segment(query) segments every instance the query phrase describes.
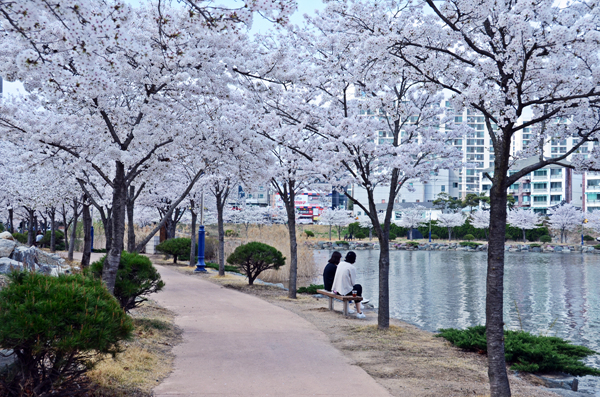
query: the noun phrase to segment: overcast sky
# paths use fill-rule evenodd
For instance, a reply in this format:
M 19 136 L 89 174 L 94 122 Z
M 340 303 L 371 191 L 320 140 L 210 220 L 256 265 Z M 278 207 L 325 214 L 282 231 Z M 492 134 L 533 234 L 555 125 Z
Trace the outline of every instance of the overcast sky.
M 324 5 L 321 0 L 299 0 L 298 10 L 291 16 L 291 23 L 296 24 L 301 24 L 303 21 L 303 15 L 306 14 L 312 15 L 316 9 L 323 9 Z M 271 23 L 257 15 L 254 21 L 253 27 L 251 31 L 253 33 L 264 33 L 272 27 Z M 16 94 L 20 92 L 24 92 L 23 86 L 20 82 L 12 83 L 4 81 L 3 84 L 3 90 L 4 94 Z M 220 4 L 231 7 L 238 7 L 243 4 L 243 1 L 237 0 L 215 0 L 214 4 Z M 136 5 L 141 4 L 145 0 L 126 0 L 129 4 Z

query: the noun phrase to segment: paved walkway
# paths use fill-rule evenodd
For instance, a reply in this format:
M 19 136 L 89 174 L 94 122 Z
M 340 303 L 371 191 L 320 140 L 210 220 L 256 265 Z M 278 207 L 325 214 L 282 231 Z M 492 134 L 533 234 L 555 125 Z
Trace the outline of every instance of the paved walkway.
M 329 343 L 327 336 L 301 317 L 258 298 L 216 285 L 200 278 L 182 274 L 166 267 L 157 266 L 166 284 L 165 289 L 153 297 L 163 306 L 177 313 L 176 324 L 184 330 L 184 342 L 173 349 L 176 356 L 174 372 L 154 390 L 155 397 L 178 396 L 300 396 L 390 397 L 388 392 L 359 367 L 354 365 Z

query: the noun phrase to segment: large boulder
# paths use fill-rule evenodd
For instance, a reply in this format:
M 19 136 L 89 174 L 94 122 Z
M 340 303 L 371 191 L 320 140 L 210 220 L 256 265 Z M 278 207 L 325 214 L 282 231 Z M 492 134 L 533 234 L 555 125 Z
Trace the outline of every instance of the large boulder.
M 0 239 L 0 258 L 6 257 L 10 257 L 17 243 L 13 241 L 8 239 Z
M 0 239 L 3 239 L 10 240 L 14 241 L 14 238 L 10 232 L 6 231 L 1 233 L 0 234 Z
M 23 271 L 24 269 L 23 263 L 14 260 L 9 258 L 0 258 L 0 274 L 7 274 L 12 272 L 13 271 Z
M 14 250 L 11 257 L 14 261 L 22 262 L 25 268 L 36 272 L 39 268 L 37 264 L 37 249 L 34 247 L 17 246 Z

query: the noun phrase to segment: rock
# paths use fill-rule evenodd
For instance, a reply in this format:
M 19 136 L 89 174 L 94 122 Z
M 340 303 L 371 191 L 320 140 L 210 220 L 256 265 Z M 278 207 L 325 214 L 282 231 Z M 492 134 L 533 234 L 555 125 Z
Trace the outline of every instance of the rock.
M 563 247 L 559 246 L 555 247 L 554 248 L 554 252 L 561 252 L 563 251 Z
M 37 261 L 37 249 L 34 247 L 30 247 L 28 248 L 23 246 L 19 246 L 14 249 L 11 258 L 16 261 L 22 262 L 26 269 L 37 271 L 39 267 L 38 268 Z
M 0 239 L 0 258 L 5 257 L 10 257 L 17 243 L 13 241 L 8 239 Z
M 541 247 L 532 247 L 531 250 L 533 252 L 542 252 L 542 251 Z
M 17 261 L 9 258 L 0 258 L 0 274 L 6 274 L 10 273 L 15 270 L 18 271 L 23 271 L 24 269 L 23 263 Z
M 10 240 L 14 241 L 14 238 L 10 232 L 6 231 L 1 233 L 0 234 L 0 239 L 3 239 Z

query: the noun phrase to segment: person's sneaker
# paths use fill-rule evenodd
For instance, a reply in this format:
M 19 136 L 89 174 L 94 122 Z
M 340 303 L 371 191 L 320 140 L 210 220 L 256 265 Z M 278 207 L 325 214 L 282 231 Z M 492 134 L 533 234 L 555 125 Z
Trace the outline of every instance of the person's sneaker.
M 364 313 L 357 313 L 356 316 L 356 318 L 361 319 L 365 318 L 366 317 Z
M 348 314 L 352 314 L 356 313 L 356 310 L 351 308 L 348 308 Z
M 366 304 L 370 302 L 370 299 L 364 299 L 360 302 L 363 304 Z

